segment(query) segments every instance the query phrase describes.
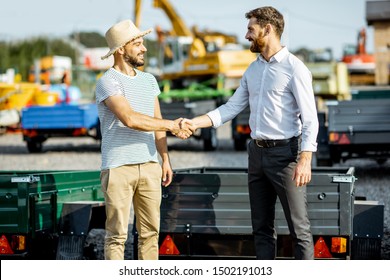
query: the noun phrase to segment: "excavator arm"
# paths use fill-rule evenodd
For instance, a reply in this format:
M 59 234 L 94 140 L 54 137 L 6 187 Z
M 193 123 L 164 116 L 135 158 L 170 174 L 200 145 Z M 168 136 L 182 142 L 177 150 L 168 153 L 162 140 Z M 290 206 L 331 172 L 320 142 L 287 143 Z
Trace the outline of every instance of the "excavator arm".
M 184 36 L 193 37 L 193 33 L 191 31 L 180 17 L 173 7 L 171 3 L 167 0 L 153 0 L 153 5 L 155 8 L 159 8 L 163 10 L 169 19 L 172 25 L 173 30 L 172 31 L 172 35 L 179 36 Z M 138 28 L 140 26 L 141 18 L 141 14 L 142 0 L 135 0 L 135 8 L 134 13 L 135 11 L 134 20 L 135 24 Z
M 140 27 L 141 19 L 141 8 L 142 0 L 135 0 L 134 18 L 134 22 L 135 24 L 138 28 Z
M 172 30 L 171 35 L 176 36 L 190 37 L 193 38 L 193 43 L 191 49 L 191 53 L 196 55 L 200 57 L 205 56 L 206 52 L 205 46 L 203 42 L 198 38 L 195 35 L 188 27 L 184 22 L 168 0 L 153 0 L 153 5 L 155 8 L 159 8 L 163 10 L 169 19 L 172 25 Z M 135 24 L 139 27 L 141 20 L 141 12 L 142 0 L 135 0 Z
M 161 9 L 165 12 L 171 23 L 173 28 L 173 34 L 171 35 L 193 37 L 193 34 L 175 10 L 172 5 L 168 0 L 154 0 L 152 5 L 156 8 L 160 8 Z

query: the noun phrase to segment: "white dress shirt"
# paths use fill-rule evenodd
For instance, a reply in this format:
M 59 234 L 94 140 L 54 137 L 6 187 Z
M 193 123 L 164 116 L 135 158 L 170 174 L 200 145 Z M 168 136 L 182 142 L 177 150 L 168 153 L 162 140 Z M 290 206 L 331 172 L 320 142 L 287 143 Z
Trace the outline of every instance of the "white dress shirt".
M 268 63 L 261 55 L 248 67 L 241 80 L 240 85 L 228 102 L 207 114 L 211 119 L 213 123 L 213 127 L 217 127 L 231 120 L 235 117 L 249 105 L 250 109 L 249 125 L 251 130 L 251 138 L 256 139 L 288 139 L 292 137 L 302 135 L 301 151 L 310 151 L 315 152 L 317 148 L 318 120 L 314 94 L 312 86 L 312 76 L 305 64 L 290 52 L 284 47 L 272 57 Z

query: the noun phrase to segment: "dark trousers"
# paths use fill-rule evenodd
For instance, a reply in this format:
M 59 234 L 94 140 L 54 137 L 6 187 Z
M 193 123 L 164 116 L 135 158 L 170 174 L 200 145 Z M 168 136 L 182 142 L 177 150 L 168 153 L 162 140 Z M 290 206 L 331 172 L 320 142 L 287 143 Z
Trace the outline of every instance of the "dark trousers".
M 252 225 L 255 243 L 256 255 L 257 259 L 275 259 L 276 255 L 276 238 L 277 236 L 274 225 L 275 215 L 275 204 L 278 196 L 281 203 L 288 224 L 289 230 L 294 242 L 294 253 L 295 259 L 314 259 L 314 254 L 313 239 L 310 228 L 310 223 L 307 211 L 306 186 L 302 187 L 296 187 L 295 183 L 292 179 L 293 174 L 298 158 L 298 154 L 300 143 L 300 138 L 296 138 L 284 146 L 265 148 L 259 147 L 253 139 L 248 145 L 249 162 L 248 163 L 248 181 L 251 209 Z

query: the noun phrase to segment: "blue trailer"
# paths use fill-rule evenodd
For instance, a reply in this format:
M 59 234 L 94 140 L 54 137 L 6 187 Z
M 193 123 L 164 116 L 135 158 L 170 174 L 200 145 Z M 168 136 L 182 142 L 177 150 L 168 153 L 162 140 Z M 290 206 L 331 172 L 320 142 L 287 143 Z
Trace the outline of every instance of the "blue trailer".
M 23 139 L 27 144 L 27 150 L 32 153 L 42 152 L 42 143 L 51 137 L 81 137 L 88 136 L 100 140 L 101 138 L 97 107 L 95 103 L 88 103 L 86 104 L 60 104 L 53 106 L 34 106 L 23 108 L 21 116 L 21 123 Z

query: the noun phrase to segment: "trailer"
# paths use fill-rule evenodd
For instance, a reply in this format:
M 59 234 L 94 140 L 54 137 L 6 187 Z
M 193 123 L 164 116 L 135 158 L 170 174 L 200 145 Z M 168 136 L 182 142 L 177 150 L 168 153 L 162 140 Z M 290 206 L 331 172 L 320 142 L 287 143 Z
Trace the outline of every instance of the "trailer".
M 28 151 L 32 153 L 42 152 L 43 144 L 48 138 L 55 137 L 91 137 L 97 140 L 101 140 L 100 125 L 96 103 L 74 104 L 62 103 L 52 106 L 33 106 L 27 107 L 22 110 L 21 125 L 22 129 L 23 139 L 26 143 Z
M 97 171 L 0 171 L 0 259 L 75 259 L 92 258 L 93 248 L 88 252 L 84 246 L 89 230 L 96 228 L 104 228 L 105 214 L 104 210 L 103 195 L 101 191 L 99 176 L 101 172 Z
M 161 209 L 160 254 L 161 259 L 255 259 L 247 182 L 247 170 L 236 168 L 195 168 L 191 169 L 177 170 L 171 186 L 163 189 Z M 354 193 L 354 167 L 349 168 L 321 168 L 313 169 L 311 183 L 307 186 L 308 196 L 308 209 L 315 246 L 315 259 L 380 259 L 381 245 L 383 234 L 383 216 L 384 206 L 373 201 L 355 200 Z M 279 199 L 276 205 L 277 259 L 288 259 L 293 258 L 293 245 Z
M 52 259 L 67 260 L 102 259 L 103 252 L 105 212 L 104 197 L 101 190 L 99 170 L 88 170 L 82 171 L 68 170 L 66 171 L 0 171 L 0 259 Z M 159 243 L 159 259 L 254 259 L 255 255 L 251 225 L 246 169 L 201 167 L 175 170 L 172 186 L 162 188 L 161 219 Z M 315 258 L 320 259 L 380 259 L 383 234 L 384 207 L 375 201 L 357 200 L 354 195 L 354 168 L 323 168 L 313 169 L 311 182 L 308 187 L 309 216 L 315 243 Z M 279 201 L 276 206 L 277 254 L 278 259 L 292 259 L 293 246 Z M 125 252 L 128 259 L 135 259 L 137 255 L 137 236 L 134 220 L 129 222 L 128 239 Z M 91 235 L 97 232 L 97 238 L 91 239 Z
M 390 156 L 390 98 L 385 99 L 380 98 L 376 99 L 358 99 L 354 100 L 328 103 L 328 125 L 327 130 L 329 150 L 329 156 L 333 164 L 352 158 L 370 158 L 375 160 L 380 164 L 385 162 Z
M 195 101 L 177 101 L 173 102 L 167 101 L 160 101 L 160 106 L 162 115 L 164 119 L 175 119 L 183 117 L 189 119 L 191 119 L 197 116 L 202 115 L 216 108 L 216 100 L 197 100 Z M 217 133 L 215 128 L 210 127 L 206 128 L 199 129 L 194 133 L 193 137 L 197 140 L 203 141 L 203 149 L 206 151 L 211 151 L 216 150 L 218 146 L 218 142 Z

